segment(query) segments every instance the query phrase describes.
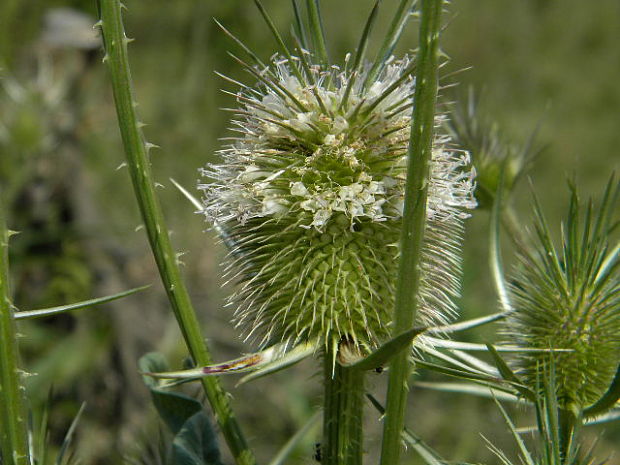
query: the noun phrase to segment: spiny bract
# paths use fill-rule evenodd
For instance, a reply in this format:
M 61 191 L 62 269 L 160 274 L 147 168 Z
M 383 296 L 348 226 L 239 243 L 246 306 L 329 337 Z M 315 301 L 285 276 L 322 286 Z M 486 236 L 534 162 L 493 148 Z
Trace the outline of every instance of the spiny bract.
M 236 95 L 241 106 L 236 112 L 239 118 L 232 123 L 239 134 L 221 153 L 223 163 L 206 167 L 201 173 L 210 181 L 202 185 L 206 216 L 220 231 L 230 248 L 229 273 L 240 285 L 230 302 L 237 308 L 236 322 L 245 328 L 247 336 L 258 336 L 261 343 L 319 341 L 327 345 L 347 339 L 366 351 L 388 337 L 393 306 L 399 254 L 399 243 L 414 85 L 412 57 L 388 62 L 376 79 L 368 79 L 370 65 L 356 72 L 340 67 L 309 64 L 311 54 L 303 52 L 300 58 L 274 57 L 271 64 L 260 70 L 250 69 L 260 82 L 256 88 L 245 87 Z M 461 229 L 466 209 L 475 207 L 473 173 L 468 167 L 468 154 L 451 148 L 448 136 L 435 136 L 428 199 L 428 226 L 423 261 L 422 305 L 419 324 L 430 325 L 445 321 L 453 311 L 452 297 L 457 294 Z M 438 130 L 444 117 L 439 115 L 435 121 Z

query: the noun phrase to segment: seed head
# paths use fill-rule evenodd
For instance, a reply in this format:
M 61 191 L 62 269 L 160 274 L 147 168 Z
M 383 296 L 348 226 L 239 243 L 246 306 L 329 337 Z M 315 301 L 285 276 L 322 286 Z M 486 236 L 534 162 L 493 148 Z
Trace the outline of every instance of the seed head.
M 311 56 L 305 52 L 298 58 L 274 57 L 270 66 L 255 72 L 260 85 L 239 91 L 237 117 L 233 124 L 239 135 L 221 152 L 222 162 L 201 171 L 210 180 L 202 184 L 206 216 L 218 227 L 230 248 L 229 272 L 240 286 L 230 301 L 236 308 L 236 322 L 244 328 L 247 336 L 257 335 L 262 343 L 284 341 L 294 343 L 317 340 L 327 345 L 346 340 L 368 350 L 388 336 L 394 301 L 409 138 L 414 88 L 412 57 L 389 62 L 377 78 L 366 84 L 369 66 L 356 71 L 310 64 Z M 453 312 L 452 298 L 457 294 L 461 227 L 467 209 L 475 207 L 473 173 L 468 167 L 468 153 L 452 149 L 448 136 L 437 134 L 434 143 L 428 199 L 428 225 L 423 263 L 421 324 L 430 325 L 447 320 Z M 444 117 L 438 115 L 435 125 L 439 128 Z
M 526 348 L 549 349 L 567 349 L 570 351 L 534 352 L 523 352 L 516 363 L 528 385 L 533 389 L 540 389 L 545 376 L 553 369 L 559 405 L 562 409 L 581 411 L 598 400 L 608 388 L 620 362 L 620 267 L 620 245 L 610 247 L 613 215 L 617 210 L 617 201 L 620 190 L 611 181 L 596 215 L 591 202 L 583 212 L 577 194 L 573 189 L 567 219 L 562 228 L 561 253 L 555 248 L 540 208 L 536 205 L 535 244 L 521 251 L 519 264 L 511 289 L 515 309 L 505 327 L 506 334 L 513 343 Z

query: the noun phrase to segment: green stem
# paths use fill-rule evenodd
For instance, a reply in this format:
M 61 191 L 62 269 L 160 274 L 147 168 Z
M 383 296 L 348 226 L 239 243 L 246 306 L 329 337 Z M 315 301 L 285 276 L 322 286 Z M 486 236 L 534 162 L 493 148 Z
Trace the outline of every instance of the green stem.
M 321 446 L 321 465 L 361 465 L 363 454 L 363 427 L 364 383 L 365 371 L 352 368 L 345 368 L 338 363 L 334 363 L 334 353 L 328 350 L 324 357 L 324 409 L 323 442 Z
M 155 260 L 166 292 L 181 331 L 190 353 L 197 365 L 208 365 L 214 363 L 200 330 L 200 326 L 181 275 L 176 257 L 171 245 L 168 231 L 156 193 L 148 155 L 148 146 L 145 141 L 137 117 L 135 100 L 133 95 L 127 51 L 128 40 L 124 31 L 121 15 L 121 3 L 117 0 L 98 0 L 105 50 L 104 61 L 109 65 L 114 97 L 119 123 L 120 130 L 135 194 Z M 248 446 L 230 406 L 229 398 L 223 389 L 217 377 L 204 377 L 202 382 L 207 398 L 212 407 L 223 435 L 237 463 L 241 465 L 250 465 L 255 463 L 254 456 Z
M 29 456 L 27 423 L 26 418 L 27 413 L 21 373 L 18 364 L 18 351 L 16 325 L 14 317 L 10 294 L 8 267 L 8 249 L 9 233 L 6 227 L 4 215 L 4 208 L 0 199 L 0 444 L 0 449 L 4 465 L 26 465 L 30 463 Z
M 413 116 L 408 157 L 407 182 L 405 193 L 405 203 L 400 245 L 401 253 L 397 286 L 393 331 L 396 335 L 412 327 L 417 313 L 422 249 L 423 245 L 426 219 L 427 190 L 434 129 L 434 121 L 438 84 L 438 41 L 443 0 L 423 0 L 421 4 L 421 15 L 418 65 L 416 76 Z M 408 387 L 407 382 L 411 369 L 408 351 L 403 351 L 392 360 L 390 367 L 386 409 L 381 456 L 381 465 L 394 465 L 399 463 Z

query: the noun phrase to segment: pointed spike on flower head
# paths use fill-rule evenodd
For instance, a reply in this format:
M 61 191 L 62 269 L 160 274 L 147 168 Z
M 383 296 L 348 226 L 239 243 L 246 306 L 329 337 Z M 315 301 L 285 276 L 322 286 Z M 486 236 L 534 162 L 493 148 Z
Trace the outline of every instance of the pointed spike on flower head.
M 244 65 L 257 81 L 256 86 L 241 86 L 234 130 L 238 133 L 220 153 L 221 161 L 201 170 L 207 181 L 199 186 L 203 191 L 204 214 L 223 236 L 230 250 L 228 274 L 239 286 L 230 299 L 238 325 L 261 344 L 283 342 L 295 344 L 318 340 L 324 349 L 338 347 L 345 340 L 360 354 L 367 355 L 390 339 L 398 260 L 414 82 L 414 57 L 389 60 L 375 77 L 367 79 L 373 64 L 362 62 L 366 38 L 361 39 L 358 64 L 326 67 L 322 55 L 299 49 L 300 57 L 293 57 L 287 49 L 272 58 L 268 71 Z M 434 141 L 429 187 L 426 240 L 422 263 L 421 310 L 418 325 L 429 327 L 448 322 L 455 310 L 452 300 L 459 292 L 459 254 L 462 223 L 476 203 L 473 198 L 474 182 L 467 153 L 453 148 L 450 138 L 438 131 Z M 307 2 L 311 27 L 319 25 L 313 17 L 316 1 Z M 446 116 L 438 115 L 436 121 L 438 129 Z M 363 38 L 374 20 L 370 18 Z
M 618 231 L 613 231 L 613 223 L 617 221 L 620 186 L 612 177 L 597 209 L 591 203 L 584 208 L 573 185 L 566 219 L 562 226 L 561 247 L 555 246 L 540 206 L 536 206 L 535 232 L 532 244 L 520 250 L 519 265 L 515 272 L 510 290 L 515 308 L 507 320 L 504 329 L 505 336 L 511 343 L 526 348 L 567 349 L 571 352 L 524 352 L 512 362 L 533 390 L 552 365 L 560 407 L 568 411 L 581 411 L 599 400 L 609 388 L 620 362 L 620 302 L 617 297 L 620 292 L 620 259 L 614 246 Z

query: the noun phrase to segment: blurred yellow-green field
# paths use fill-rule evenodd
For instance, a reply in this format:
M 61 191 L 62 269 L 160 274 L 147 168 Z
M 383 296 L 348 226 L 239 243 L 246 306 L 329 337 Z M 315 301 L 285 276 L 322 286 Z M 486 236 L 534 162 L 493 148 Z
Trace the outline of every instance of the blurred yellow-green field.
M 150 290 L 96 309 L 21 325 L 21 349 L 28 377 L 28 391 L 35 413 L 48 404 L 52 442 L 58 445 L 82 402 L 87 403 L 76 436 L 76 449 L 85 464 L 114 464 L 140 453 L 141 445 L 162 431 L 138 371 L 137 360 L 148 351 L 162 351 L 179 367 L 186 353 L 161 286 L 140 221 L 124 160 L 107 72 L 98 46 L 91 47 L 88 28 L 70 29 L 68 8 L 88 16 L 86 22 L 96 22 L 95 0 L 1 0 L 0 7 L 0 182 L 5 195 L 10 228 L 21 233 L 11 242 L 11 274 L 16 306 L 22 310 L 58 305 L 152 283 Z M 543 149 L 527 179 L 522 180 L 514 198 L 522 227 L 531 223 L 531 190 L 537 193 L 556 234 L 568 197 L 567 178 L 574 177 L 583 196 L 599 197 L 611 173 L 620 168 L 620 3 L 616 0 L 452 0 L 444 17 L 446 25 L 440 44 L 450 59 L 443 70 L 442 102 L 462 100 L 471 88 L 481 96 L 481 110 L 508 143 L 524 145 L 535 130 L 535 145 Z M 139 110 L 148 140 L 161 147 L 152 151 L 152 164 L 175 247 L 182 255 L 185 277 L 216 360 L 227 360 L 255 348 L 241 340 L 229 320 L 233 309 L 223 307 L 229 290 L 221 273 L 224 249 L 203 219 L 171 183 L 171 177 L 195 193 L 199 167 L 216 160 L 221 137 L 229 136 L 229 114 L 219 108 L 236 106 L 235 86 L 214 72 L 251 85 L 253 80 L 227 53 L 243 53 L 215 24 L 214 17 L 266 60 L 277 51 L 276 44 L 251 0 L 126 0 L 125 25 L 131 38 L 130 59 Z M 234 376 L 222 379 L 233 395 L 232 402 L 262 464 L 266 462 L 320 404 L 319 366 L 307 360 L 291 369 L 237 388 Z M 457 394 L 443 394 L 412 388 L 408 424 L 449 460 L 497 464 L 483 437 L 509 452 L 517 450 L 494 403 Z M 498 311 L 487 260 L 489 215 L 478 210 L 468 222 L 464 262 L 462 317 L 474 317 Z M 338 63 L 355 47 L 373 0 L 322 0 L 330 56 Z M 594 427 L 586 433 L 590 441 L 597 440 L 598 457 L 620 465 L 620 427 L 617 422 Z M 281 31 L 289 38 L 293 17 L 290 1 L 263 0 Z M 368 463 L 376 463 L 380 426 L 378 415 L 368 407 Z M 398 1 L 384 0 L 370 47 L 375 52 Z M 417 47 L 417 27 L 413 20 L 396 51 L 397 56 Z M 317 435 L 300 445 L 295 463 L 312 464 Z M 497 340 L 495 327 L 466 334 L 468 341 L 489 342 Z M 371 375 L 372 390 L 383 396 L 386 375 Z M 533 421 L 522 407 L 512 411 L 522 427 Z M 406 463 L 423 463 L 410 449 Z M 507 244 L 505 260 L 509 270 L 513 251 Z

